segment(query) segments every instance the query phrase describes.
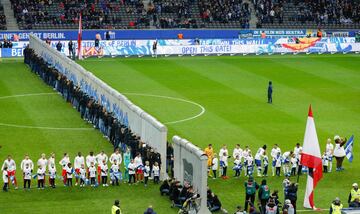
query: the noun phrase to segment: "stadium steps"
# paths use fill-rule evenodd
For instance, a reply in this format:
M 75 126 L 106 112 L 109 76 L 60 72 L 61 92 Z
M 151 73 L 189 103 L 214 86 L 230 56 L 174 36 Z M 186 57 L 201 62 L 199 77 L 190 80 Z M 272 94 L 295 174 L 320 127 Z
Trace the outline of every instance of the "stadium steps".
M 6 17 L 7 30 L 19 30 L 19 26 L 18 25 L 12 9 L 11 6 L 11 2 L 8 0 L 2 0 L 1 2 L 4 8 L 4 13 Z
M 256 12 L 253 2 L 249 0 L 244 0 L 244 3 L 248 3 L 249 5 L 250 12 L 251 16 L 250 14 L 250 18 L 249 22 L 250 26 L 251 29 L 255 29 L 256 27 L 256 25 L 258 21 L 258 19 L 256 15 Z

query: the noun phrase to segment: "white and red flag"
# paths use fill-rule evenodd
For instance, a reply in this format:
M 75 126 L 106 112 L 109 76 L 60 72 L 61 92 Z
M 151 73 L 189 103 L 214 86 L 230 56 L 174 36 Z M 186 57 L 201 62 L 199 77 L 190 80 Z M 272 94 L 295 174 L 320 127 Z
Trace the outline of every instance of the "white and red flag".
M 308 174 L 305 194 L 304 203 L 304 208 L 310 208 L 315 209 L 314 198 L 314 190 L 317 184 L 322 177 L 323 176 L 322 171 L 322 161 L 320 149 L 314 121 L 311 105 L 310 104 L 309 110 L 305 133 L 304 140 L 303 149 L 301 157 L 301 165 L 307 167 L 308 167 Z
M 82 17 L 81 12 L 79 18 L 79 23 L 78 38 L 78 59 L 81 60 L 83 59 L 82 52 L 82 44 L 81 46 L 82 38 Z

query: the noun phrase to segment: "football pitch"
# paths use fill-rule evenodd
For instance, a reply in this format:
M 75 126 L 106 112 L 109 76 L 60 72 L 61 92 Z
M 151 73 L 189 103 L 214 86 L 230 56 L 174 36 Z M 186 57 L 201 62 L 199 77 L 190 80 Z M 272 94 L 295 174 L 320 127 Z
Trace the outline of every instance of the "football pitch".
M 227 144 L 230 152 L 238 142 L 242 147 L 248 145 L 253 152 L 266 143 L 270 149 L 277 142 L 283 151 L 292 150 L 296 143 L 302 143 L 305 128 L 308 106 L 312 104 L 319 141 L 323 151 L 327 137 L 333 138 L 335 134 L 348 137 L 355 134 L 354 161 L 351 165 L 345 160 L 345 171 L 325 174 L 316 189 L 315 202 L 318 208 L 328 208 L 332 200 L 338 195 L 345 205 L 352 183 L 359 182 L 360 172 L 356 170 L 360 167 L 357 139 L 360 133 L 360 55 L 298 55 L 294 56 L 196 57 L 156 58 L 119 58 L 87 59 L 79 63 L 114 88 L 124 94 L 137 105 L 167 125 L 169 131 L 168 140 L 175 134 L 185 138 L 202 148 L 212 142 L 217 153 L 223 144 Z M 0 60 L 0 150 L 1 163 L 8 154 L 12 154 L 18 166 L 27 152 L 34 162 L 44 153 L 56 152 L 58 162 L 64 152 L 70 152 L 72 161 L 78 150 L 87 155 L 90 150 L 97 152 L 104 149 L 109 155 L 112 150 L 110 143 L 106 142 L 99 133 L 81 119 L 79 114 L 57 94 L 28 69 L 20 60 Z M 168 198 L 159 196 L 158 186 L 150 185 L 145 189 L 142 185 L 130 186 L 123 184 L 119 187 L 78 188 L 80 187 L 66 188 L 60 185 L 61 181 L 57 180 L 58 188 L 41 190 L 34 188 L 30 191 L 16 190 L 0 194 L 0 213 L 46 213 L 50 211 L 54 213 L 109 213 L 114 199 L 120 199 L 123 213 L 142 213 L 148 205 L 152 204 L 158 213 L 177 213 L 176 209 L 171 209 Z M 238 204 L 244 206 L 244 176 L 239 179 L 219 180 L 209 179 L 209 186 L 219 197 L 224 206 L 231 214 Z M 281 201 L 283 197 L 281 185 L 283 178 L 267 177 L 270 188 L 279 190 Z M 300 180 L 297 206 L 301 210 L 303 200 L 306 177 L 301 175 Z M 267 104 L 267 83 L 271 80 L 274 86 L 273 104 Z M 228 174 L 233 175 L 231 160 Z M 19 181 L 22 177 L 18 169 L 17 176 Z

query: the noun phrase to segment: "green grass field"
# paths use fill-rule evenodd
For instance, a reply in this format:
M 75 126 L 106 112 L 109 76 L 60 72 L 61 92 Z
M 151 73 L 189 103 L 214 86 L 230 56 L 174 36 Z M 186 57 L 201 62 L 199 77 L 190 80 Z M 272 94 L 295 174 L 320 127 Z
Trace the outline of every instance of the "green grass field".
M 89 59 L 79 63 L 119 91 L 123 93 L 135 103 L 167 125 L 169 130 L 169 139 L 175 134 L 185 138 L 202 148 L 212 142 L 217 152 L 222 144 L 227 144 L 231 152 L 237 142 L 243 147 L 248 144 L 254 152 L 265 143 L 270 147 L 275 143 L 279 144 L 283 151 L 292 149 L 297 142 L 302 143 L 308 107 L 312 103 L 319 140 L 323 149 L 327 138 L 336 135 L 346 136 L 355 135 L 354 162 L 350 165 L 346 160 L 344 172 L 326 174 L 318 186 L 315 197 L 317 207 L 328 208 L 332 200 L 338 195 L 345 203 L 352 183 L 359 181 L 360 172 L 357 171 L 360 166 L 357 139 L 360 129 L 360 57 L 355 55 L 330 55 L 312 56 L 299 55 L 295 56 L 199 57 L 167 58 Z M 30 192 L 14 191 L 0 194 L 0 213 L 44 213 L 51 210 L 55 213 L 61 213 L 64 205 L 72 213 L 108 213 L 114 199 L 120 198 L 124 213 L 140 213 L 151 203 L 159 213 L 177 213 L 170 206 L 168 199 L 158 195 L 158 186 L 152 185 L 145 190 L 143 186 L 133 186 L 123 185 L 119 188 L 114 187 L 91 189 L 68 188 L 60 187 L 55 190 L 48 189 L 41 191 L 35 189 Z M 0 61 L 0 123 L 47 127 L 90 128 L 70 105 L 66 104 L 59 95 L 49 94 L 38 96 L 12 97 L 3 99 L 1 97 L 23 94 L 46 93 L 54 92 L 37 77 L 31 73 L 21 61 L 15 60 Z M 72 159 L 78 150 L 86 154 L 90 150 L 98 151 L 103 149 L 110 153 L 111 147 L 96 130 L 60 130 L 32 129 L 0 126 L 0 161 L 4 160 L 7 154 L 12 154 L 19 165 L 24 153 L 29 153 L 35 162 L 41 153 L 55 151 L 59 160 L 63 152 L 70 152 Z M 243 205 L 244 191 L 244 177 L 239 179 L 219 180 L 209 180 L 209 185 L 219 197 L 228 211 L 233 211 L 237 204 Z M 270 105 L 266 103 L 267 83 L 270 79 L 274 82 L 274 104 Z M 201 112 L 200 106 L 170 98 L 178 98 L 194 102 L 204 107 L 207 111 L 199 117 L 185 122 L 176 122 L 196 115 Z M 300 181 L 298 207 L 302 207 L 306 176 L 301 176 Z M 281 189 L 282 178 L 269 177 L 270 189 Z

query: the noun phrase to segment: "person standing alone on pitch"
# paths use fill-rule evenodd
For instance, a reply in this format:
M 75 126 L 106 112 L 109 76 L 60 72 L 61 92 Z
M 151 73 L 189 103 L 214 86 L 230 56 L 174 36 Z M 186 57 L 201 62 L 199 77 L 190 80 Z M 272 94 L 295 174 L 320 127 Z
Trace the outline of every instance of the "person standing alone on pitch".
M 272 81 L 269 81 L 268 90 L 268 103 L 271 104 L 272 104 L 272 96 L 273 90 Z

